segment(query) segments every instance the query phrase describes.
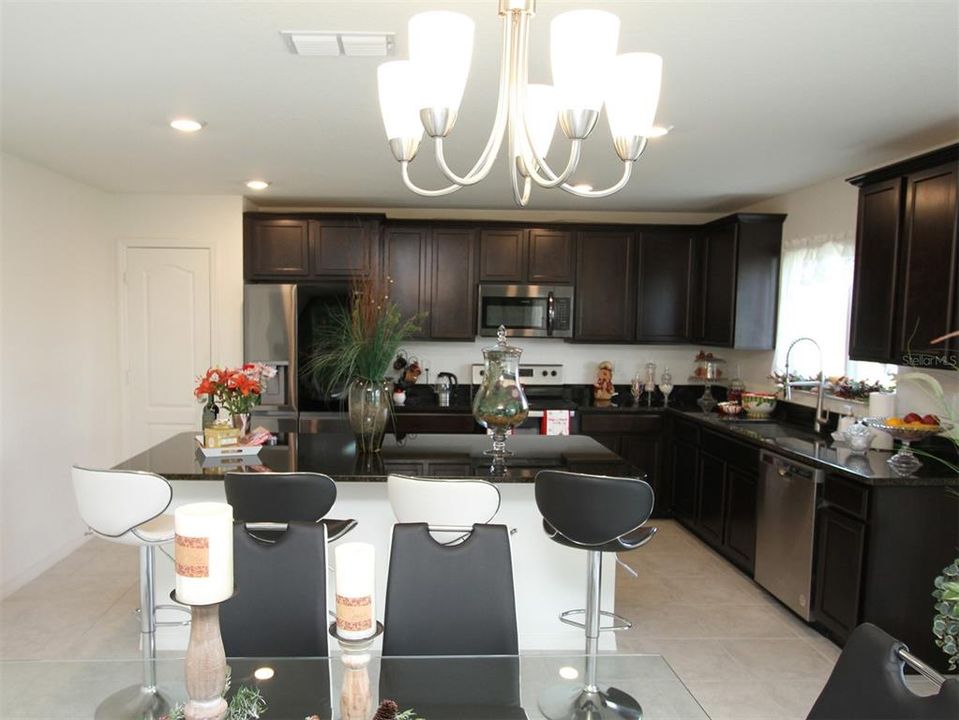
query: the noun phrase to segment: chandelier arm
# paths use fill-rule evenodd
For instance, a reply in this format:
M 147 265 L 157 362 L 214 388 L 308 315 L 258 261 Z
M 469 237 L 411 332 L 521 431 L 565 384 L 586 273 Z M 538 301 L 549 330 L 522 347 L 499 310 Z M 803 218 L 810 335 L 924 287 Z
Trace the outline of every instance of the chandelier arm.
M 515 102 L 518 109 L 514 122 L 515 128 L 521 128 L 526 138 L 526 148 L 529 152 L 530 158 L 523 158 L 528 174 L 539 187 L 546 188 L 557 187 L 566 181 L 577 168 L 581 155 L 582 139 L 573 139 L 566 167 L 562 173 L 558 175 L 551 168 L 544 157 L 540 156 L 536 151 L 526 119 L 527 90 L 528 86 L 529 30 L 528 17 L 524 15 L 520 20 L 519 48 L 517 53 L 518 61 L 514 71 L 514 85 L 516 89 Z M 543 175 L 538 172 L 542 169 Z
M 460 186 L 477 184 L 487 177 L 500 150 L 508 119 L 508 99 L 509 78 L 508 69 L 512 61 L 510 16 L 503 16 L 502 38 L 498 100 L 494 123 L 486 145 L 475 165 L 465 176 L 461 177 L 453 172 L 446 161 L 442 136 L 435 138 L 434 152 L 437 165 L 448 180 Z
M 464 186 L 455 184 L 438 190 L 429 190 L 418 187 L 412 181 L 409 175 L 409 161 L 401 160 L 401 173 L 404 183 L 408 189 L 417 194 L 426 197 L 438 197 L 450 194 L 462 188 Z
M 623 174 L 620 180 L 615 184 L 607 188 L 600 190 L 588 190 L 577 189 L 573 186 L 567 183 L 560 185 L 563 190 L 578 197 L 589 198 L 602 198 L 614 194 L 623 188 L 629 181 L 631 174 L 633 165 L 633 161 L 629 160 L 625 160 Z

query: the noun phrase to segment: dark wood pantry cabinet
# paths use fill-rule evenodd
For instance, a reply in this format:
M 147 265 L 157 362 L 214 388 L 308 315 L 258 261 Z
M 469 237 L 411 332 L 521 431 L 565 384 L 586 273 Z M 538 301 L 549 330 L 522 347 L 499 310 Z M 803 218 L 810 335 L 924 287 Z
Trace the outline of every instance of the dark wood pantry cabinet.
M 943 368 L 959 360 L 959 341 L 932 344 L 932 340 L 959 328 L 959 198 L 957 183 L 959 176 L 959 145 L 953 145 L 848 179 L 860 188 L 849 354 L 854 359 Z

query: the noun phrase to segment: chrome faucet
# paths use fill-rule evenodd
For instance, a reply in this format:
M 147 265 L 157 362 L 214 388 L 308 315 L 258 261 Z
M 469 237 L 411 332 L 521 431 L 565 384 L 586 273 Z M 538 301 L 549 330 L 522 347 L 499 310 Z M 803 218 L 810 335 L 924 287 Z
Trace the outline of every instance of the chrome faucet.
M 823 359 L 821 347 L 815 340 L 809 337 L 800 337 L 792 342 L 787 350 L 785 364 L 784 395 L 784 400 L 792 400 L 792 387 L 818 387 L 816 410 L 814 421 L 814 429 L 817 433 L 821 432 L 821 427 L 829 421 L 828 411 L 823 412 L 823 405 L 825 381 L 823 370 Z M 789 360 L 793 347 L 803 341 L 811 342 L 815 347 L 819 355 L 819 368 L 818 379 L 814 381 L 790 381 L 789 370 L 790 365 Z

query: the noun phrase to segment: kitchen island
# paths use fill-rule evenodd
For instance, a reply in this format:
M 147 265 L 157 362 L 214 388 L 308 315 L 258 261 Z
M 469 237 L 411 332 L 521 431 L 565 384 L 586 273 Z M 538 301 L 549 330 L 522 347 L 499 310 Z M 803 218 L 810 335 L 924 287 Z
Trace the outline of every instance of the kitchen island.
M 328 473 L 336 482 L 338 493 L 330 517 L 357 519 L 358 524 L 344 540 L 372 543 L 376 549 L 376 595 L 379 608 L 385 599 L 389 543 L 394 519 L 387 497 L 386 476 L 391 473 L 454 478 L 482 478 L 495 483 L 501 495 L 501 507 L 493 521 L 510 527 L 520 645 L 521 649 L 581 649 L 584 632 L 561 623 L 558 618 L 561 611 L 585 607 L 586 553 L 561 546 L 546 538 L 535 502 L 533 480 L 537 471 L 545 468 L 643 477 L 643 473 L 588 436 L 517 436 L 509 438 L 508 447 L 514 454 L 508 460 L 505 474 L 490 475 L 490 459 L 482 453 L 491 445 L 486 435 L 410 435 L 400 439 L 388 434 L 381 452 L 369 455 L 357 453 L 353 435 L 340 433 L 280 434 L 277 445 L 263 447 L 257 455 L 223 459 L 205 458 L 196 447 L 193 433 L 181 433 L 117 465 L 116 469 L 154 472 L 168 478 L 174 490 L 169 513 L 181 504 L 203 501 L 225 501 L 223 477 L 230 470 L 269 472 L 311 471 Z M 175 579 L 171 560 L 165 555 L 157 554 L 157 601 L 166 603 Z M 163 626 L 156 631 L 159 649 L 185 650 L 189 629 Z M 612 610 L 615 602 L 615 558 L 607 553 L 603 563 L 602 608 Z M 615 650 L 614 633 L 603 633 L 601 648 Z

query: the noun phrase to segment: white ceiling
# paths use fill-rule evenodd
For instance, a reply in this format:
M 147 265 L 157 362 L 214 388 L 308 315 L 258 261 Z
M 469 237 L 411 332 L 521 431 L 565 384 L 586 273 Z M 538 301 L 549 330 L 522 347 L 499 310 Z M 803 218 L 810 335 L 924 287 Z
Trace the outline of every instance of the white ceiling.
M 2 7 L 2 149 L 112 192 L 252 194 L 241 185 L 246 178 L 265 177 L 275 184 L 256 203 L 386 207 L 511 208 L 505 156 L 487 181 L 446 198 L 425 200 L 406 191 L 386 145 L 376 102 L 375 58 L 298 57 L 289 52 L 280 30 L 391 31 L 397 33 L 397 56 L 406 57 L 406 20 L 423 9 L 452 8 L 470 14 L 478 25 L 473 67 L 459 122 L 448 144 L 452 167 L 463 173 L 483 146 L 494 109 L 499 35 L 495 0 L 288 2 L 5 2 Z M 663 88 L 657 121 L 676 128 L 669 136 L 652 142 L 626 190 L 606 200 L 582 201 L 555 190 L 534 192 L 531 209 L 723 211 L 828 178 L 865 169 L 959 137 L 959 3 L 955 2 L 607 2 L 540 0 L 533 26 L 531 81 L 548 81 L 548 21 L 560 11 L 587 6 L 609 9 L 622 17 L 621 51 L 650 50 L 664 56 Z M 604 123 L 585 144 L 585 158 L 576 180 L 604 186 L 619 173 Z M 441 184 L 426 145 L 412 167 L 414 177 L 425 187 Z M 203 119 L 209 126 L 192 137 L 174 133 L 166 124 L 180 113 Z M 557 139 L 550 156 L 558 166 L 566 144 Z

